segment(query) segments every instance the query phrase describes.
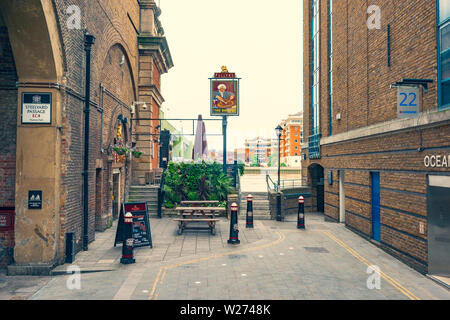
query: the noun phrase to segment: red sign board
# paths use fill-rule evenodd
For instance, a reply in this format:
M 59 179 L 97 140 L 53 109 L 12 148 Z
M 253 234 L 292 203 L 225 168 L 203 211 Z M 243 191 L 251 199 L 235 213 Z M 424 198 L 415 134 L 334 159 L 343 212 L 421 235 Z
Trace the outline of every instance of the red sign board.
M 0 208 L 0 231 L 6 231 L 13 230 L 14 228 L 14 208 Z
M 131 212 L 142 211 L 146 211 L 146 208 L 145 203 L 135 203 L 131 204 L 126 204 L 124 205 L 125 209 L 125 212 Z
M 234 73 L 223 72 L 221 73 L 215 73 L 214 76 L 216 78 L 222 78 L 229 79 L 236 78 L 236 74 Z

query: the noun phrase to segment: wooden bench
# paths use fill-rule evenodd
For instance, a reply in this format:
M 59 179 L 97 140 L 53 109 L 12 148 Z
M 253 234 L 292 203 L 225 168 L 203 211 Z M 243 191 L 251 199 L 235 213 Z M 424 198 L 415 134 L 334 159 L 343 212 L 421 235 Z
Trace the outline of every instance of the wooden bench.
M 210 231 L 212 235 L 215 235 L 216 222 L 221 220 L 215 218 L 215 213 L 220 212 L 225 212 L 227 208 L 221 207 L 178 207 L 174 209 L 183 217 L 181 218 L 174 219 L 174 221 L 179 223 L 178 228 L 178 234 L 181 235 L 185 229 L 200 229 L 198 228 L 189 228 L 186 226 L 190 223 L 197 223 L 199 222 L 207 224 Z

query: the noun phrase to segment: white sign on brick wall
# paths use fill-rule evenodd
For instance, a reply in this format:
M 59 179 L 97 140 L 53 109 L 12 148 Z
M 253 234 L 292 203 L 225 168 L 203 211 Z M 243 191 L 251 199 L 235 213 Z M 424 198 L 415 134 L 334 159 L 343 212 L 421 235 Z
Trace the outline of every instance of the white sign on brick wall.
M 52 106 L 52 93 L 22 93 L 22 124 L 51 124 Z

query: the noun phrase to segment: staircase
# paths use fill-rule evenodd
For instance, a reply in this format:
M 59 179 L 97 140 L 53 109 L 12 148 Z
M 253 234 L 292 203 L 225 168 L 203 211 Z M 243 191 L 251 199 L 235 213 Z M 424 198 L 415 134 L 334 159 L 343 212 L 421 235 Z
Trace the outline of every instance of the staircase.
M 253 208 L 254 220 L 271 220 L 270 211 L 268 196 L 267 192 L 242 192 L 241 196 L 240 211 L 240 216 L 245 216 L 247 209 L 247 195 L 251 194 L 253 197 Z
M 147 204 L 149 216 L 157 216 L 158 204 L 158 190 L 159 186 L 155 185 L 149 185 L 145 186 L 131 186 L 128 195 L 127 202 L 146 202 Z

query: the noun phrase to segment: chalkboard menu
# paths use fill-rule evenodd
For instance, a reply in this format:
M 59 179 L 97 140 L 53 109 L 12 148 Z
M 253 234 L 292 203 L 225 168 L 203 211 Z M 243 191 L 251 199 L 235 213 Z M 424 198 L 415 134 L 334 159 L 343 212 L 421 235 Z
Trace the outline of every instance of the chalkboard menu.
M 121 208 L 120 213 L 117 230 L 114 246 L 118 243 L 122 243 L 124 234 L 124 214 L 130 212 L 133 216 L 133 231 L 134 247 L 150 246 L 152 249 L 152 244 L 150 224 L 147 205 L 144 201 L 143 203 L 124 203 Z

